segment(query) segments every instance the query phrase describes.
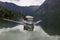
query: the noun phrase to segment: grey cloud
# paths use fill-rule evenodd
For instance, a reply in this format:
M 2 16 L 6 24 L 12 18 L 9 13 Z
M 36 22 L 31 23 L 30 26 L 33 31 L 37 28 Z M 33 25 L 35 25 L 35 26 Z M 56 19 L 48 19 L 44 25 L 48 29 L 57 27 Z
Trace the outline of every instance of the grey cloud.
M 21 1 L 19 0 L 9 0 L 12 1 Z

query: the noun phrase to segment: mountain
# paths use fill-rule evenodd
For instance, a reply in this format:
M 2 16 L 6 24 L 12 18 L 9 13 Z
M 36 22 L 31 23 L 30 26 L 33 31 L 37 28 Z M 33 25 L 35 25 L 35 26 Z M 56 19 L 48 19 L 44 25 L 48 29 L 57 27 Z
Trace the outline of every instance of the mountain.
M 18 11 L 16 12 L 21 12 L 27 15 L 33 15 L 31 14 L 39 8 L 39 6 L 17 6 L 16 4 L 5 2 L 1 2 L 0 0 L 0 6 L 3 6 L 11 10 Z
M 55 34 L 60 35 L 60 0 L 46 0 L 39 8 L 34 14 L 34 17 L 36 17 L 36 19 L 41 19 L 42 21 L 40 24 L 44 30 L 48 33 L 52 35 L 54 34 L 57 35 Z
M 2 6 L 0 6 L 0 20 L 2 20 L 5 18 L 6 19 L 10 19 L 15 20 L 20 17 L 23 17 L 23 14 L 21 13 L 19 13 L 15 11 L 10 10 Z M 0 22 L 1 22 L 2 21 L 0 21 Z

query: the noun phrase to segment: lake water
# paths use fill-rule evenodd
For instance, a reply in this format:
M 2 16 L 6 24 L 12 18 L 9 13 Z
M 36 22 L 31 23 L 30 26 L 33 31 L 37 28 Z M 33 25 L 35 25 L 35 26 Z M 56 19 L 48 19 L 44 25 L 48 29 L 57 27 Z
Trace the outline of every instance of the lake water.
M 56 35 L 57 36 L 52 36 L 48 34 L 45 32 L 44 31 L 41 27 L 42 26 L 36 26 L 35 24 L 34 29 L 34 31 L 27 31 L 23 29 L 24 25 L 12 23 L 10 21 L 9 26 L 8 23 L 9 22 L 5 23 L 4 22 L 4 26 L 6 24 L 6 27 L 8 25 L 8 28 L 3 27 L 3 28 L 0 29 L 0 40 L 60 40 L 60 36 Z M 10 28 L 11 25 L 15 26 Z M 1 23 L 0 25 L 2 26 Z

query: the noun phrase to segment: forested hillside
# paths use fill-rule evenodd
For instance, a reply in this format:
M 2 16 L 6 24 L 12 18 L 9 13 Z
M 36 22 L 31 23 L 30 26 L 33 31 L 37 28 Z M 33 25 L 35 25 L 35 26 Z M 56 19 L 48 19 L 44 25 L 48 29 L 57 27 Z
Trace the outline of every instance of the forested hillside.
M 13 11 L 12 11 L 2 6 L 0 6 L 0 20 L 4 18 L 8 19 L 12 19 L 13 20 L 19 18 L 17 17 L 22 17 L 23 15 L 23 14 L 19 12 L 20 13 Z
M 24 14 L 29 15 L 33 15 L 33 12 L 37 10 L 39 7 L 40 6 L 32 6 L 34 5 L 28 6 L 19 6 L 13 3 L 5 2 L 0 1 L 0 6 L 3 6 L 7 8 L 8 9 L 12 10 L 23 13 Z
M 46 0 L 35 13 L 35 17 L 38 19 L 42 20 L 42 22 L 40 24 L 45 31 L 50 34 L 59 34 L 60 36 L 60 0 Z

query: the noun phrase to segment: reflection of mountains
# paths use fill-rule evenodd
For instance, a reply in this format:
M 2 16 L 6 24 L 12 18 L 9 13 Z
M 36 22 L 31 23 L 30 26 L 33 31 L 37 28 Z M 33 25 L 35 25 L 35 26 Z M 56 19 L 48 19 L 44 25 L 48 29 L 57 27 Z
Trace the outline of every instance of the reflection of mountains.
M 41 25 L 44 29 L 44 30 L 50 34 L 60 34 L 60 0 L 46 0 L 35 13 L 35 15 L 33 15 L 37 18 L 35 19 L 40 19 L 44 21 L 40 23 Z
M 30 7 L 26 6 L 17 6 L 16 4 L 5 2 L 1 2 L 0 0 L 0 7 L 1 5 L 8 8 L 9 9 L 20 12 L 30 15 L 40 7 L 38 6 L 28 6 Z

